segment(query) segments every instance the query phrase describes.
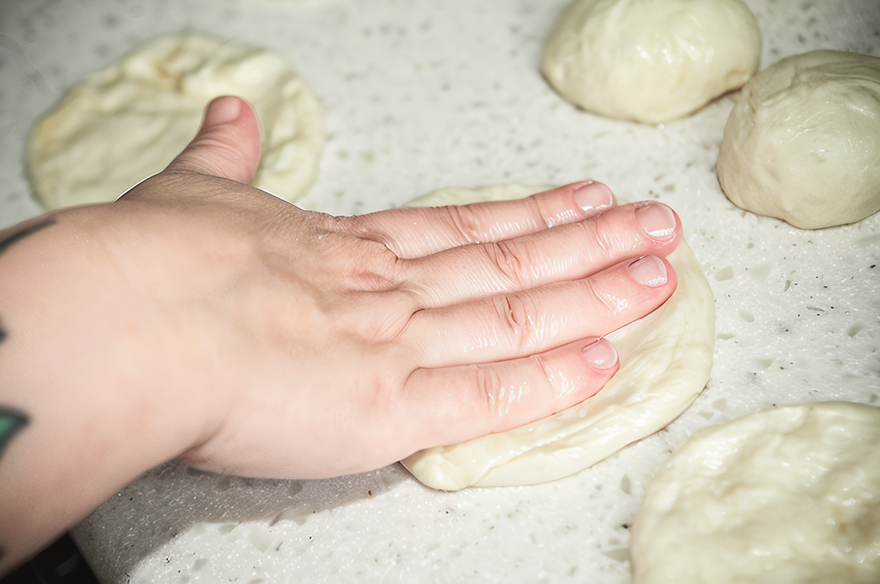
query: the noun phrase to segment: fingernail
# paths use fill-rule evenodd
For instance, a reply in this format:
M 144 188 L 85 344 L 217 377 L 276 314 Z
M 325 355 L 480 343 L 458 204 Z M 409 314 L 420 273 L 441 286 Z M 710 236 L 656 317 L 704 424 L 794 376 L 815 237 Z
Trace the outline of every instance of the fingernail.
M 584 210 L 591 213 L 597 212 L 612 206 L 614 201 L 613 195 L 610 189 L 605 185 L 600 182 L 589 181 L 574 192 L 574 197 L 577 204 Z
M 237 98 L 229 96 L 225 96 L 216 99 L 210 103 L 205 114 L 203 127 L 211 127 L 231 122 L 237 119 L 241 112 L 241 101 Z
M 636 218 L 643 230 L 652 238 L 663 240 L 671 239 L 674 235 L 676 227 L 676 220 L 673 211 L 665 205 L 652 203 L 648 203 L 636 209 L 635 214 Z
M 627 268 L 629 272 L 636 281 L 648 287 L 659 287 L 666 284 L 668 277 L 665 263 L 659 258 L 655 256 L 645 256 L 631 263 Z
M 618 360 L 617 351 L 611 343 L 604 339 L 600 338 L 583 348 L 583 353 L 586 360 L 594 367 L 598 369 L 607 369 L 613 367 Z

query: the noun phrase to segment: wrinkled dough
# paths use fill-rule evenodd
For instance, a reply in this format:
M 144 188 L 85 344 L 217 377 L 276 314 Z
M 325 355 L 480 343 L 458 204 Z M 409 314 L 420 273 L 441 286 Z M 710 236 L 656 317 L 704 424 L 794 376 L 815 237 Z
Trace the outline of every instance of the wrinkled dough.
M 761 37 L 755 17 L 741 0 L 576 0 L 564 9 L 550 37 L 543 56 L 542 71 L 549 82 L 564 98 L 586 110 L 608 117 L 653 124 L 658 124 L 688 115 L 724 93 L 742 86 L 758 68 L 761 50 Z
M 690 405 L 706 384 L 713 360 L 715 312 L 711 290 L 691 250 L 683 242 L 669 258 L 678 276 L 678 289 L 665 304 L 648 316 L 607 336 L 620 353 L 620 370 L 599 393 L 580 404 L 546 418 L 509 431 L 486 436 L 454 445 L 423 450 L 401 461 L 424 484 L 440 490 L 456 490 L 471 486 L 503 486 L 536 484 L 555 480 L 578 472 L 611 455 L 625 446 L 657 431 L 676 418 Z M 430 194 L 411 203 L 420 206 L 444 205 L 521 198 L 549 188 L 508 185 L 477 189 L 447 189 Z
M 726 125 L 717 163 L 717 174 L 724 193 L 737 206 L 756 213 L 782 219 L 802 229 L 814 229 L 856 222 L 880 210 L 880 57 L 834 51 L 815 51 L 784 59 L 753 77 L 743 89 Z
M 90 76 L 72 87 L 59 104 L 34 125 L 29 144 L 29 169 L 35 194 L 48 209 L 82 204 L 112 201 L 136 183 L 162 170 L 192 139 L 200 124 L 204 107 L 215 97 L 229 94 L 243 97 L 256 107 L 263 131 L 262 158 L 253 185 L 292 201 L 304 193 L 314 181 L 324 140 L 322 108 L 316 98 L 291 69 L 287 59 L 279 53 L 199 34 L 165 36 L 143 45 L 108 68 Z
M 699 431 L 664 465 L 649 487 L 632 529 L 631 554 L 635 584 L 736 584 L 744 582 L 759 584 L 874 584 L 880 580 L 880 408 L 845 402 L 826 402 L 769 410 Z

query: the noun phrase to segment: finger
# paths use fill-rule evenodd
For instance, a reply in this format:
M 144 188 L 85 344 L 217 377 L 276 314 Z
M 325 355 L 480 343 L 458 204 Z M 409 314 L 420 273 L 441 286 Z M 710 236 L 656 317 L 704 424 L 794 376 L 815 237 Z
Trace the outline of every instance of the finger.
M 203 123 L 196 136 L 184 150 L 166 167 L 166 172 L 190 172 L 225 178 L 244 183 L 250 183 L 256 173 L 261 153 L 259 126 L 254 110 L 242 99 L 230 96 L 215 98 L 206 108 Z
M 420 421 L 412 430 L 416 435 L 414 442 L 428 447 L 450 444 L 509 429 L 537 420 L 577 404 L 599 392 L 619 368 L 618 354 L 610 342 L 603 339 L 585 339 L 534 356 L 489 364 L 416 370 L 408 380 L 404 395 L 413 401 L 410 419 Z
M 348 218 L 349 226 L 357 235 L 380 241 L 402 258 L 418 257 L 455 247 L 474 243 L 506 240 L 560 225 L 582 220 L 602 212 L 615 204 L 613 195 L 606 185 L 593 181 L 583 181 L 518 200 L 476 203 L 468 205 L 425 208 L 404 208 Z
M 399 262 L 398 276 L 405 281 L 424 307 L 439 307 L 461 302 L 484 295 L 525 290 L 560 281 L 581 279 L 624 261 L 647 255 L 664 257 L 676 249 L 681 236 L 681 223 L 674 211 L 662 203 L 644 202 L 614 208 L 587 220 L 509 240 L 454 248 L 428 256 Z
M 438 367 L 476 363 L 487 363 L 540 353 L 581 338 L 603 336 L 648 314 L 665 302 L 675 289 L 677 281 L 673 268 L 662 258 L 647 256 L 633 262 L 618 265 L 586 279 L 559 283 L 534 289 L 492 296 L 457 305 L 419 311 L 412 316 L 406 329 L 401 336 L 402 340 L 414 349 L 418 365 L 422 367 Z

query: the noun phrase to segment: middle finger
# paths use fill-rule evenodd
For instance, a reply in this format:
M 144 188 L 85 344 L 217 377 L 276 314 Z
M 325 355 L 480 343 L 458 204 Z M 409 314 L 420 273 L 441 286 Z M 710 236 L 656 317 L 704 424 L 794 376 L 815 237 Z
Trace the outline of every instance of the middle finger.
M 654 256 L 648 256 L 638 260 L 618 265 L 585 279 L 558 283 L 529 290 L 486 297 L 457 305 L 418 311 L 412 316 L 401 337 L 404 342 L 414 349 L 418 366 L 432 368 L 499 361 L 523 357 L 546 351 L 581 338 L 601 337 L 648 314 L 665 302 L 676 288 L 677 280 L 674 270 L 665 259 Z
M 424 308 L 446 306 L 475 299 L 488 294 L 516 292 L 563 281 L 571 281 L 587 277 L 626 260 L 648 255 L 664 257 L 674 250 L 680 238 L 681 224 L 674 211 L 662 203 L 644 202 L 611 209 L 593 218 L 505 241 L 490 242 L 454 248 L 420 258 L 402 260 L 399 265 L 398 278 Z

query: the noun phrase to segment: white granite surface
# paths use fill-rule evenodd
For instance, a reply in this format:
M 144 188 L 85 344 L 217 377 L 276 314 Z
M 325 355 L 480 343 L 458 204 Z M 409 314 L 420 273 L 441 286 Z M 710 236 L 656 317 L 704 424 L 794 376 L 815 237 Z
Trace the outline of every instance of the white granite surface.
M 572 477 L 542 486 L 441 493 L 424 488 L 397 464 L 363 475 L 323 481 L 269 481 L 213 476 L 170 465 L 157 469 L 119 493 L 76 529 L 75 537 L 103 583 L 192 582 L 583 582 L 621 584 L 629 582 L 628 528 L 653 472 L 695 429 L 776 405 L 831 399 L 878 403 L 880 391 L 880 214 L 851 226 L 806 232 L 735 208 L 720 192 L 713 166 L 732 97 L 724 97 L 690 118 L 655 127 L 606 120 L 574 109 L 552 91 L 537 72 L 543 42 L 565 0 L 63 0 L 0 0 L 0 227 L 39 213 L 25 177 L 24 144 L 32 122 L 74 82 L 157 34 L 196 29 L 283 50 L 325 105 L 328 140 L 318 181 L 300 204 L 334 213 L 357 213 L 398 205 L 435 188 L 505 183 L 559 184 L 584 178 L 600 179 L 626 199 L 655 198 L 670 204 L 682 215 L 685 233 L 716 294 L 718 325 L 715 366 L 709 384 L 693 407 L 665 430 Z M 765 39 L 762 68 L 784 56 L 822 47 L 880 54 L 880 0 L 746 0 L 757 16 Z

